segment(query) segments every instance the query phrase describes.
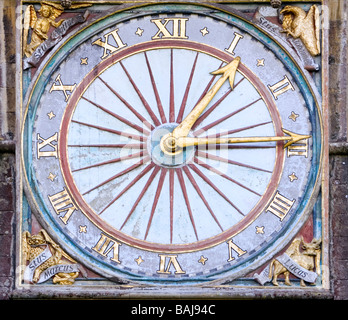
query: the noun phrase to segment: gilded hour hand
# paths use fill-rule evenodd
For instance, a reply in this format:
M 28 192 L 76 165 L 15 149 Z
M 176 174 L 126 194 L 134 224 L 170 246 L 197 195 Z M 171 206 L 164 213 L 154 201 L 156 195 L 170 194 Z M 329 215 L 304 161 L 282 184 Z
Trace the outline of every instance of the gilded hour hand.
M 211 138 L 181 137 L 175 140 L 178 147 L 183 148 L 189 146 L 199 145 L 216 144 L 225 144 L 244 143 L 263 142 L 282 141 L 286 141 L 284 148 L 288 147 L 292 144 L 300 141 L 311 137 L 307 135 L 300 135 L 289 131 L 284 129 L 281 130 L 288 135 L 286 136 L 276 136 L 254 137 L 242 137 L 220 138 Z
M 177 146 L 176 141 L 180 138 L 187 137 L 192 127 L 196 121 L 228 78 L 231 87 L 233 90 L 236 72 L 240 62 L 240 57 L 236 57 L 234 60 L 225 66 L 211 73 L 215 75 L 222 74 L 220 78 L 194 108 L 189 114 L 173 131 L 173 132 L 166 135 L 161 139 L 161 147 L 162 151 L 168 154 L 175 154 L 176 152 L 180 152 L 180 150 L 177 150 Z

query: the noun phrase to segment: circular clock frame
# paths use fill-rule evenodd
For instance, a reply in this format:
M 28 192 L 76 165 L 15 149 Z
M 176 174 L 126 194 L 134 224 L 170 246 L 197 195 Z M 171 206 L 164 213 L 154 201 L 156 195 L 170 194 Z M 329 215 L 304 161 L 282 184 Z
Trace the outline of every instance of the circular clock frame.
M 76 94 L 72 95 L 68 102 L 61 126 L 59 145 L 61 165 L 64 177 L 71 194 L 81 209 L 88 217 L 92 221 L 107 233 L 128 244 L 134 246 L 148 250 L 152 250 L 160 252 L 184 252 L 197 250 L 212 246 L 227 240 L 250 224 L 262 211 L 274 194 L 282 171 L 283 159 L 285 154 L 283 144 L 279 143 L 275 146 L 276 150 L 276 160 L 272 175 L 268 183 L 269 186 L 265 192 L 252 210 L 238 223 L 217 235 L 209 238 L 191 243 L 177 244 L 164 244 L 140 240 L 127 235 L 104 222 L 83 199 L 74 181 L 69 164 L 68 145 L 69 125 L 74 111 L 84 91 L 88 88 L 90 83 L 106 70 L 106 69 L 127 57 L 150 50 L 163 49 L 182 49 L 191 50 L 212 55 L 227 64 L 233 58 L 229 55 L 219 50 L 200 44 L 187 41 L 173 40 L 143 43 L 125 49 L 120 52 L 109 57 L 95 67 L 83 80 L 76 89 Z M 241 63 L 238 71 L 250 81 L 251 79 L 265 102 L 273 120 L 276 135 L 283 135 L 281 128 L 281 121 L 277 110 L 270 94 L 265 86 L 259 82 L 258 78 Z M 158 165 L 151 160 L 156 167 Z M 161 125 L 170 124 L 166 122 Z M 109 175 L 113 176 L 114 172 Z M 172 193 L 169 197 L 173 197 Z
M 236 278 L 261 265 L 277 252 L 279 252 L 298 231 L 312 210 L 314 203 L 313 199 L 318 192 L 322 149 L 321 145 L 322 139 L 321 118 L 319 104 L 319 94 L 315 92 L 314 85 L 311 85 L 311 80 L 304 74 L 295 58 L 291 57 L 289 63 L 286 50 L 282 47 L 268 35 L 248 22 L 231 13 L 222 12 L 220 16 L 213 18 L 225 21 L 229 20 L 226 16 L 233 17 L 233 22 L 228 22 L 246 32 L 260 36 L 259 41 L 266 43 L 269 38 L 272 42 L 270 48 L 277 48 L 276 55 L 280 60 L 288 62 L 290 71 L 306 100 L 313 126 L 313 170 L 310 176 L 304 193 L 302 202 L 297 210 L 298 214 L 292 219 L 274 241 L 266 245 L 261 254 L 261 258 L 256 259 L 259 253 L 251 254 L 247 261 L 241 261 L 224 270 L 222 278 Z M 147 276 L 146 280 L 135 277 L 130 273 L 124 270 L 120 270 L 102 261 L 95 263 L 96 259 L 83 249 L 75 246 L 74 241 L 50 216 L 43 199 L 37 192 L 39 184 L 34 180 L 30 160 L 25 153 L 27 140 L 29 137 L 29 150 L 31 145 L 30 139 L 31 135 L 26 132 L 32 130 L 29 123 L 25 121 L 22 130 L 23 170 L 26 174 L 26 193 L 31 206 L 37 213 L 38 219 L 46 228 L 52 232 L 52 236 L 63 246 L 66 251 L 78 260 L 82 261 L 102 274 L 108 276 L 116 274 L 121 277 L 130 278 L 142 281 L 155 281 Z M 57 50 L 48 55 L 39 70 L 37 79 L 29 89 L 26 100 L 26 117 L 32 117 L 36 112 L 40 95 L 54 69 L 64 57 L 64 50 Z M 84 27 L 77 33 L 77 42 L 73 36 L 67 39 L 60 48 L 70 51 L 72 47 L 79 45 L 83 41 L 82 36 L 89 29 Z M 123 16 L 124 11 L 120 11 L 106 18 L 110 20 L 107 24 L 112 25 L 116 23 L 111 17 L 120 14 L 120 22 L 129 19 Z M 107 27 L 100 22 L 94 24 L 92 33 L 96 34 Z M 209 280 L 215 280 L 220 270 L 208 276 Z M 150 11 L 157 12 L 163 9 L 152 5 Z M 187 279 L 174 278 L 174 282 L 181 281 L 185 283 Z M 233 232 L 219 242 L 224 241 L 234 234 Z M 200 281 L 201 277 L 195 276 L 196 281 Z M 173 252 L 181 252 L 176 247 Z M 121 55 L 131 48 L 127 47 Z M 223 52 L 223 59 L 228 60 Z M 165 248 L 158 248 L 159 253 Z M 60 146 L 64 146 L 64 142 L 60 142 Z M 184 13 L 191 9 L 185 8 Z M 143 16 L 150 14 L 146 11 Z M 55 64 L 48 64 L 53 60 Z M 153 247 L 144 249 L 157 249 Z M 171 250 L 166 247 L 166 252 Z M 183 12 L 180 8 L 177 12 Z M 118 55 L 114 54 L 110 59 Z M 207 277 L 203 277 L 206 282 Z

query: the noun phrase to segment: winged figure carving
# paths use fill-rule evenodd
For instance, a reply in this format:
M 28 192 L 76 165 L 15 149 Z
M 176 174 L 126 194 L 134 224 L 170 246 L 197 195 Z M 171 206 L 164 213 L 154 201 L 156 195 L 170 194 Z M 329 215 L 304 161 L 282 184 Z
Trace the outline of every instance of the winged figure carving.
M 24 20 L 24 53 L 28 57 L 30 57 L 36 48 L 43 42 L 48 39 L 48 32 L 51 26 L 56 28 L 62 24 L 64 20 L 62 18 L 59 22 L 54 21 L 63 13 L 64 9 L 63 7 L 57 4 L 44 1 L 41 3 L 41 7 L 39 11 L 38 9 L 39 18 L 36 12 L 33 5 L 29 5 L 26 10 Z M 28 34 L 30 27 L 32 30 L 30 42 L 28 44 Z
M 91 4 L 87 3 L 83 3 L 73 4 L 69 1 L 61 2 L 66 5 L 64 7 L 57 3 L 46 1 L 41 1 L 41 7 L 36 13 L 34 6 L 30 5 L 26 8 L 24 16 L 24 21 L 23 52 L 26 57 L 30 57 L 38 46 L 42 43 L 48 39 L 48 33 L 51 27 L 57 28 L 64 22 L 64 18 L 58 21 L 55 20 L 64 12 L 65 9 L 76 9 L 84 7 L 91 6 Z
M 285 31 L 282 31 L 295 38 L 300 38 L 312 56 L 316 56 L 320 54 L 320 46 L 319 35 L 320 29 L 319 10 L 317 6 L 313 5 L 307 13 L 301 8 L 289 5 L 285 7 L 279 12 L 284 15 L 282 26 Z

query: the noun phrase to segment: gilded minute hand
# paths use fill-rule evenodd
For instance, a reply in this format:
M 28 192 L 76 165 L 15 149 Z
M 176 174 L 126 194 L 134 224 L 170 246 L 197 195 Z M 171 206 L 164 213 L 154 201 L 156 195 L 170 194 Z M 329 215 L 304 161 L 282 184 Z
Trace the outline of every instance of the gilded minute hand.
M 187 137 L 183 137 L 176 139 L 177 146 L 181 148 L 189 146 L 197 145 L 216 144 L 224 144 L 243 143 L 262 142 L 283 141 L 287 141 L 284 147 L 285 148 L 292 144 L 302 140 L 310 138 L 310 136 L 306 135 L 302 135 L 296 134 L 284 129 L 281 130 L 289 136 L 282 136 L 250 137 L 243 137 L 237 138 L 239 137 L 233 138 L 235 137 L 227 138 L 201 138 Z
M 240 57 L 236 57 L 234 60 L 227 65 L 211 73 L 215 75 L 222 74 L 221 78 L 217 81 L 214 85 L 202 99 L 194 108 L 186 118 L 173 130 L 172 135 L 173 138 L 186 137 L 194 124 L 198 118 L 211 101 L 216 94 L 227 79 L 229 79 L 230 84 L 232 89 L 233 89 L 236 72 L 240 61 Z

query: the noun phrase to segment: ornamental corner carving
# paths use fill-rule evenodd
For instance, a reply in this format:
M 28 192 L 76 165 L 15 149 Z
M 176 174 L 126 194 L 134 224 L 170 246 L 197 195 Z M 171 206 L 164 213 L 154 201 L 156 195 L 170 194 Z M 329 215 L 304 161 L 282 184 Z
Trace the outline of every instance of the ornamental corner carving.
M 64 8 L 58 4 L 43 1 L 41 4 L 41 8 L 36 12 L 33 5 L 29 5 L 25 11 L 24 24 L 24 41 L 23 52 L 26 57 L 30 57 L 38 46 L 46 40 L 48 39 L 48 33 L 51 27 L 57 28 L 63 23 L 64 19 L 57 21 L 55 20 L 64 12 Z M 29 29 L 32 29 L 30 42 L 28 41 Z
M 306 287 L 306 282 L 314 285 L 317 278 L 320 274 L 321 243 L 321 239 L 312 239 L 311 243 L 306 243 L 302 237 L 294 240 L 284 254 L 273 259 L 269 265 L 259 274 L 254 274 L 254 279 L 262 285 L 271 281 L 274 286 L 279 286 L 278 279 L 280 275 L 285 275 L 285 285 L 289 286 L 293 285 L 290 281 L 290 273 L 299 278 L 301 287 Z
M 31 235 L 27 230 L 23 233 L 22 238 L 24 259 L 28 264 L 24 271 L 24 281 L 35 284 L 44 282 L 53 277 L 52 283 L 64 285 L 72 285 L 78 276 L 80 271 L 79 267 L 74 260 L 67 255 L 50 237 L 45 230 L 41 229 L 37 235 Z
M 307 13 L 301 8 L 293 6 L 287 5 L 280 12 L 280 14 L 283 14 L 283 23 L 282 21 L 283 32 L 292 37 L 296 39 L 298 38 L 302 40 L 303 43 L 309 52 L 312 56 L 316 56 L 320 54 L 320 15 L 318 7 L 314 4 Z
M 57 21 L 58 17 L 63 13 L 65 9 L 74 9 L 91 6 L 92 5 L 87 3 L 71 4 L 61 3 L 66 5 L 64 6 L 53 2 L 43 1 L 42 0 L 40 9 L 36 12 L 33 5 L 29 5 L 26 9 L 24 14 L 23 33 L 23 56 L 25 57 L 24 64 L 24 70 L 32 66 L 36 66 L 39 61 L 48 50 L 58 43 L 70 28 L 78 23 L 83 23 L 87 18 L 90 12 L 86 11 L 84 15 L 78 15 L 75 17 L 67 19 L 61 19 Z M 52 27 L 56 29 L 50 34 L 49 34 Z

